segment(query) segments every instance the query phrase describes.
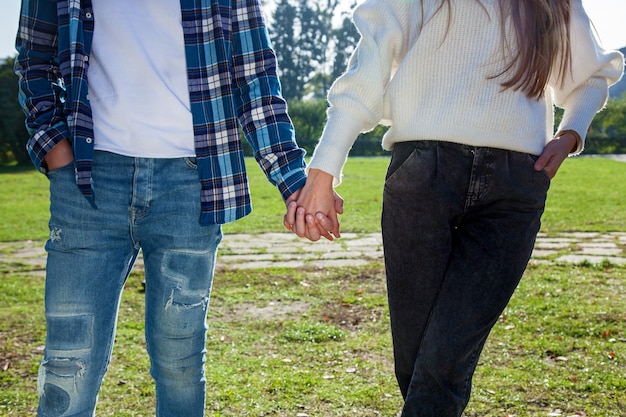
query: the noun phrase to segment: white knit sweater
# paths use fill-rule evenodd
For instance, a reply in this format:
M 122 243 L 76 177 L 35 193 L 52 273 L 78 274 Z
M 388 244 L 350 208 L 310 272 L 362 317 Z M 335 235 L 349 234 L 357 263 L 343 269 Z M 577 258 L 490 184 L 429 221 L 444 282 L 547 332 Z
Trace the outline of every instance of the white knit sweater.
M 603 50 L 598 44 L 580 0 L 572 0 L 573 9 L 571 25 L 572 70 L 561 84 L 553 75 L 543 100 L 528 99 L 522 92 L 502 89 L 501 84 L 509 75 L 492 78 L 501 72 L 508 60 L 502 45 L 498 0 L 453 0 L 450 15 L 445 7 L 438 13 L 434 13 L 442 0 L 367 0 L 355 9 L 353 20 L 362 37 L 345 73 L 335 81 L 329 92 L 328 120 L 309 166 L 333 174 L 337 185 L 341 180 L 341 172 L 349 151 L 359 133 L 369 131 L 381 123 L 391 126 L 382 141 L 384 149 L 392 149 L 394 142 L 420 140 L 439 140 L 471 145 L 493 147 L 539 155 L 547 142 L 554 136 L 553 103 L 564 109 L 564 116 L 558 130 L 575 130 L 583 139 L 596 112 L 604 106 L 608 93 L 608 86 L 618 81 L 624 69 L 624 59 L 620 52 Z M 576 153 L 583 149 L 580 143 Z

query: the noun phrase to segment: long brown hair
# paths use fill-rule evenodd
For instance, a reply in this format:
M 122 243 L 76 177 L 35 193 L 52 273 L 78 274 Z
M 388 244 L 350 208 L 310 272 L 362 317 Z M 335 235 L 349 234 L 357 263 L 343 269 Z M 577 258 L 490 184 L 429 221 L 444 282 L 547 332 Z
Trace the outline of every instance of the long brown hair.
M 501 24 L 504 42 L 503 47 L 511 58 L 500 73 L 496 74 L 493 78 L 506 75 L 507 79 L 501 83 L 503 88 L 522 92 L 530 98 L 539 98 L 543 95 L 545 87 L 555 68 L 558 72 L 558 80 L 563 83 L 571 64 L 570 39 L 570 30 L 571 0 L 499 0 Z M 508 21 L 513 25 L 515 39 L 509 40 L 506 35 Z M 436 12 L 439 12 L 446 4 L 448 12 L 452 14 L 451 0 L 443 0 Z
M 558 78 L 562 83 L 571 66 L 570 41 L 570 30 L 571 0 L 500 0 L 501 17 L 503 32 L 505 27 L 504 22 L 508 17 L 513 25 L 516 38 L 516 54 L 506 66 L 502 73 L 510 74 L 509 78 L 502 83 L 503 87 L 524 92 L 529 97 L 540 98 L 554 68 L 558 71 Z

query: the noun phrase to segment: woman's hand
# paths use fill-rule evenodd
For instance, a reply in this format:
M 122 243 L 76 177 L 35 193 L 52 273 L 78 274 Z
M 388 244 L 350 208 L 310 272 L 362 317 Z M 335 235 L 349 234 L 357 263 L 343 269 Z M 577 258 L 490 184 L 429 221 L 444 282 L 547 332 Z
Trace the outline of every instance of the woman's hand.
M 534 168 L 537 171 L 545 170 L 550 179 L 554 178 L 563 161 L 567 158 L 570 153 L 576 149 L 577 143 L 577 138 L 574 133 L 567 131 L 550 141 L 544 148 L 542 153 L 535 163 Z

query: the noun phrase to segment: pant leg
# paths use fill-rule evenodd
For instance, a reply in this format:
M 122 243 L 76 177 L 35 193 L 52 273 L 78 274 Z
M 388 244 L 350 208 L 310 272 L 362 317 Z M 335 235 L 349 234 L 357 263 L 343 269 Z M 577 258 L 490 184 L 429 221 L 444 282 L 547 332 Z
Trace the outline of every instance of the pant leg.
M 129 183 L 122 167 L 111 167 L 97 159 L 94 163 L 94 177 L 99 206 L 96 211 L 79 191 L 75 183 L 73 167 L 69 166 L 50 173 L 50 237 L 46 245 L 48 253 L 45 292 L 45 309 L 47 329 L 44 357 L 40 367 L 38 382 L 40 401 L 37 415 L 46 417 L 75 416 L 94 416 L 97 395 L 111 356 L 120 297 L 124 283 L 137 254 L 129 235 L 128 209 Z
M 151 361 L 151 373 L 156 383 L 157 417 L 200 417 L 204 415 L 206 386 L 205 371 L 206 317 L 212 284 L 217 248 L 221 238 L 221 229 L 220 225 L 200 226 L 200 184 L 196 167 L 191 159 L 153 160 L 138 159 L 134 190 L 133 213 L 133 232 L 143 250 L 146 280 L 146 334 L 147 346 Z
M 439 292 L 452 250 L 452 231 L 450 220 L 462 207 L 462 196 L 446 190 L 440 190 L 441 174 L 437 169 L 439 154 L 434 142 L 409 142 L 395 144 L 384 187 L 382 219 L 382 233 L 393 346 L 395 373 L 403 399 L 407 395 L 419 347 L 435 301 Z
M 514 291 L 523 273 L 532 250 L 549 183 L 546 174 L 533 171 L 534 158 L 528 155 L 507 151 L 438 144 L 437 173 L 455 173 L 439 175 L 445 181 L 438 181 L 437 191 L 422 198 L 435 198 L 450 202 L 450 190 L 458 190 L 451 195 L 464 195 L 462 210 L 449 210 L 452 243 L 445 272 L 437 281 L 440 285 L 427 318 L 421 317 L 420 325 L 427 321 L 415 358 L 414 367 L 405 398 L 403 416 L 460 416 L 469 399 L 473 374 L 482 348 L 489 333 Z M 416 264 L 412 275 L 422 277 L 424 262 Z M 456 155 L 445 148 L 451 148 L 462 153 Z M 401 326 L 406 329 L 411 324 L 403 322 Z M 401 312 L 395 315 L 402 321 Z

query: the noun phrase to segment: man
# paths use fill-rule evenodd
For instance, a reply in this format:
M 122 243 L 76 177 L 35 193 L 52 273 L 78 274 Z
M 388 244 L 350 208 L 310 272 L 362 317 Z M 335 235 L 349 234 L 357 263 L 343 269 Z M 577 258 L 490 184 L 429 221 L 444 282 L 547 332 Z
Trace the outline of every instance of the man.
M 35 166 L 50 178 L 50 236 L 45 248 L 48 252 L 45 303 L 47 329 L 46 346 L 39 374 L 39 416 L 94 416 L 97 395 L 111 356 L 120 297 L 124 283 L 140 250 L 144 255 L 146 286 L 146 342 L 156 386 L 156 416 L 203 416 L 205 400 L 204 364 L 207 311 L 222 224 L 243 217 L 251 211 L 239 125 L 253 149 L 256 160 L 287 202 L 294 200 L 305 181 L 304 151 L 297 147 L 276 73 L 276 62 L 257 0 L 173 0 L 156 2 L 148 0 L 23 0 L 17 42 L 16 72 L 20 79 L 20 99 L 31 136 L 27 146 Z

